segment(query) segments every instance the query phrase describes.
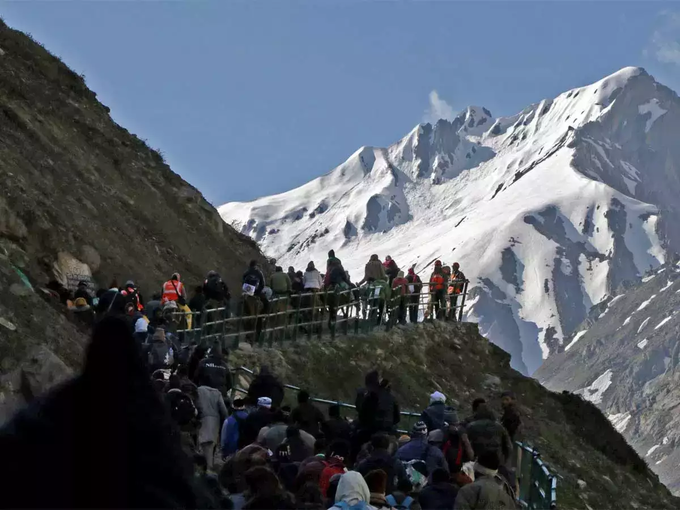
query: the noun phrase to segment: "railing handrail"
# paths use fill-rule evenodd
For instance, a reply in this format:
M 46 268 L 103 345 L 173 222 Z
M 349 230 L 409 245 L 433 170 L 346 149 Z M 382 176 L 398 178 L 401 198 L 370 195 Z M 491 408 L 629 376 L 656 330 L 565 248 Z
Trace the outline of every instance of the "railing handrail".
M 517 496 L 522 506 L 526 508 L 540 510 L 557 509 L 557 476 L 553 474 L 542 460 L 538 451 L 519 441 L 515 441 L 518 448 L 518 468 L 520 475 L 520 490 Z M 524 473 L 522 469 L 525 465 L 522 452 L 528 453 L 531 457 L 528 473 Z M 546 482 L 542 487 L 539 480 L 534 479 L 534 467 L 538 468 Z M 528 475 L 528 481 L 523 478 Z

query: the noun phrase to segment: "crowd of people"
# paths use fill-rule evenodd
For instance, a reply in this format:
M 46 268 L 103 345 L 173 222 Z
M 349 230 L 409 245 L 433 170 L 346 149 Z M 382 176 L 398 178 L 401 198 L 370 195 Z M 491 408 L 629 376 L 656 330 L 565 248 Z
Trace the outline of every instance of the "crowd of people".
M 242 276 L 241 305 L 232 307 L 231 291 L 217 271 L 210 271 L 202 284 L 194 287 L 191 297 L 179 273 L 174 273 L 147 302 L 133 280 L 128 280 L 121 286 L 116 280 L 94 292 L 90 281 L 82 280 L 73 291 L 56 282 L 48 283 L 48 289 L 67 306 L 70 314 L 78 322 L 90 328 L 101 316 L 122 315 L 127 317 L 136 337 L 149 346 L 155 341 L 160 345 L 163 336 L 173 348 L 172 339 L 178 330 L 184 331 L 231 317 L 233 307 L 244 315 L 259 317 L 248 327 L 258 332 L 267 327 L 279 328 L 289 335 L 291 324 L 308 322 L 326 313 L 330 325 L 340 310 L 348 314 L 352 304 L 359 308 L 362 302 L 364 317 L 381 323 L 387 317 L 395 323 L 418 322 L 420 317 L 457 321 L 461 304 L 459 300 L 465 289 L 466 280 L 457 262 L 448 267 L 437 260 L 426 285 L 412 266 L 405 274 L 390 255 L 382 262 L 376 254 L 366 263 L 362 280 L 355 284 L 331 249 L 323 273 L 310 261 L 304 273 L 291 266 L 286 272 L 272 260 L 267 275 L 254 259 Z M 344 291 L 351 293 L 347 299 L 333 301 L 327 296 Z M 420 311 L 424 295 L 427 306 Z M 163 328 L 163 334 L 156 332 Z
M 447 509 L 516 508 L 516 481 L 514 467 L 514 440 L 522 424 L 512 392 L 502 394 L 503 415 L 499 421 L 483 397 L 472 402 L 472 414 L 462 421 L 443 393 L 436 391 L 429 396 L 430 403 L 407 435 L 397 432 L 403 417 L 390 385 L 376 370 L 366 374 L 364 386 L 357 391 L 354 409 L 344 417 L 340 405 L 330 405 L 326 415 L 314 404 L 308 391 L 298 391 L 296 406 L 286 405 L 283 383 L 264 365 L 252 380 L 245 394 L 231 400 L 232 378 L 227 356 L 217 341 L 208 351 L 194 352 L 188 362 L 167 378 L 163 371 L 153 372 L 152 382 L 175 424 L 185 455 L 193 460 L 197 477 L 210 491 L 208 506 L 213 508 L 264 509 L 380 508 Z

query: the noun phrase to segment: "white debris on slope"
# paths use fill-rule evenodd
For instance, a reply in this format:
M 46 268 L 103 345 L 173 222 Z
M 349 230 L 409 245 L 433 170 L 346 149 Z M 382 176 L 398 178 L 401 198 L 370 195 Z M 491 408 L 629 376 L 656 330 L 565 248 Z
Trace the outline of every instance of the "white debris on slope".
M 624 413 L 613 414 L 609 415 L 608 418 L 612 424 L 619 433 L 623 433 L 627 427 L 631 419 L 631 414 L 628 412 Z
M 640 304 L 640 306 L 636 309 L 634 313 L 642 310 L 647 307 L 656 296 L 656 294 L 654 294 L 647 300 Z
M 638 109 L 640 114 L 651 114 L 651 118 L 647 120 L 645 128 L 645 132 L 649 132 L 652 126 L 656 121 L 659 118 L 667 112 L 667 110 L 665 110 L 659 106 L 659 101 L 656 99 L 652 99 L 650 102 L 643 105 L 640 105 Z
M 637 332 L 638 334 L 646 327 L 649 322 L 651 318 L 652 317 L 649 317 L 643 321 L 639 327 Z
M 565 347 L 565 351 L 567 351 L 574 345 L 575 345 L 578 340 L 587 333 L 587 330 L 583 330 L 576 333 L 571 342 Z
M 674 282 L 672 281 L 668 281 L 667 285 L 663 287 L 660 291 L 661 292 L 662 292 L 669 289 L 671 287 L 672 287 Z
M 637 347 L 641 349 L 644 349 L 648 343 L 648 341 L 646 338 L 641 341 L 637 343 Z
M 651 447 L 646 454 L 646 458 L 647 457 L 653 454 L 656 450 L 660 448 L 662 446 L 657 444 Z
M 609 369 L 600 376 L 588 387 L 578 391 L 575 393 L 581 394 L 583 398 L 595 404 L 598 404 L 602 402 L 603 395 L 612 383 L 612 370 Z
M 642 283 L 646 283 L 650 281 L 656 277 L 656 275 L 654 274 L 649 274 L 651 275 L 646 276 L 641 279 Z
M 667 317 L 660 322 L 654 329 L 657 330 L 659 329 L 668 322 L 672 320 L 673 316 L 672 314 L 671 316 Z

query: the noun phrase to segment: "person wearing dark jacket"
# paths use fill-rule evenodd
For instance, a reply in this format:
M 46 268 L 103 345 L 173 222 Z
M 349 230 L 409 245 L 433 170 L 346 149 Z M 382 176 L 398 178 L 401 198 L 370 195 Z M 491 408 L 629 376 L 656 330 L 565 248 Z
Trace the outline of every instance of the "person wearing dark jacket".
M 474 420 L 466 428 L 468 437 L 476 457 L 479 457 L 487 451 L 492 451 L 497 453 L 502 466 L 509 459 L 513 449 L 510 437 L 504 426 L 498 422 L 494 413 L 485 405 L 481 405 L 477 410 L 474 416 Z
M 231 372 L 228 366 L 223 359 L 222 350 L 220 342 L 216 341 L 213 345 L 208 356 L 199 362 L 196 372 L 196 379 L 199 386 L 204 385 L 214 388 L 220 391 L 224 398 L 228 398 L 228 393 L 232 388 L 233 384 Z
M 400 409 L 398 404 L 391 392 L 389 381 L 383 379 L 377 388 L 369 390 L 361 400 L 361 404 L 358 410 L 360 427 L 366 430 L 370 431 L 370 435 L 379 432 L 393 433 L 395 426 L 400 422 Z
M 445 469 L 437 468 L 430 476 L 430 482 L 420 493 L 418 500 L 423 510 L 453 510 L 459 488 L 450 481 L 449 473 Z
M 190 300 L 188 304 L 189 308 L 194 312 L 201 312 L 205 306 L 206 302 L 207 302 L 206 297 L 203 291 L 203 286 L 199 284 L 194 291 L 194 296 Z
M 391 494 L 396 490 L 400 482 L 408 480 L 404 465 L 390 453 L 390 438 L 385 434 L 375 434 L 371 439 L 371 444 L 372 450 L 369 457 L 359 463 L 354 469 L 365 477 L 369 472 L 376 470 L 381 470 L 385 472 L 387 476 L 387 494 Z
M 138 346 L 126 324 L 118 318 L 106 317 L 95 327 L 82 373 L 35 399 L 0 429 L 2 506 L 13 508 L 197 508 L 197 503 L 192 483 L 192 466 L 182 451 L 173 429 L 169 414 L 153 387 Z M 40 490 L 27 490 L 27 480 L 40 480 Z
M 292 423 L 313 436 L 319 437 L 320 427 L 324 422 L 324 415 L 314 404 L 310 402 L 310 396 L 307 391 L 303 390 L 297 394 L 298 406 L 292 411 L 291 418 Z
M 249 285 L 255 288 L 254 295 L 260 295 L 265 286 L 265 279 L 263 274 L 258 267 L 256 260 L 252 260 L 249 265 L 249 267 L 244 274 L 242 279 L 242 283 Z
M 446 406 L 446 396 L 438 391 L 436 391 L 430 395 L 430 405 L 422 412 L 421 417 L 422 421 L 427 425 L 429 431 L 442 430 L 446 428 L 445 424 L 454 425 L 458 423 L 458 417 L 455 409 Z
M 260 397 L 267 397 L 271 399 L 273 407 L 277 409 L 282 405 L 284 394 L 284 389 L 282 383 L 271 372 L 268 366 L 263 365 L 260 370 L 259 374 L 253 379 L 248 389 L 248 396 L 251 403 L 256 403 Z
M 329 419 L 322 424 L 322 430 L 327 443 L 329 444 L 337 440 L 341 440 L 350 441 L 351 435 L 351 426 L 346 420 L 342 418 L 339 405 L 333 405 L 328 408 Z
M 505 391 L 501 396 L 502 401 L 503 413 L 501 420 L 501 422 L 506 429 L 512 441 L 514 442 L 522 423 L 520 415 L 517 409 L 516 399 L 514 393 L 511 391 Z
M 238 442 L 239 448 L 243 448 L 255 442 L 261 429 L 268 426 L 273 422 L 275 415 L 271 409 L 272 403 L 270 397 L 260 397 L 257 402 L 257 409 L 249 414 L 243 423 L 243 427 L 240 433 Z
M 383 264 L 386 274 L 389 279 L 390 286 L 392 285 L 393 281 L 397 276 L 400 270 L 396 263 L 392 258 L 392 257 L 388 255 L 385 260 Z
M 419 276 L 415 272 L 413 267 L 408 270 L 407 280 L 409 285 L 408 299 L 409 321 L 414 324 L 418 322 L 418 318 L 420 302 L 420 296 L 423 285 L 422 286 L 422 281 Z
M 80 281 L 77 286 L 77 288 L 74 294 L 74 299 L 84 298 L 89 306 L 93 306 L 93 298 L 92 294 L 88 291 L 88 283 L 85 281 Z

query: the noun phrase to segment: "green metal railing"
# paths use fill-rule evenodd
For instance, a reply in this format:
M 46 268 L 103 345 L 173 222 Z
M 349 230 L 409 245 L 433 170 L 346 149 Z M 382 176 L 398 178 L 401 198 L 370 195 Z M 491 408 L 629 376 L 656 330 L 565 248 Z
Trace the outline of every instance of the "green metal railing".
M 445 289 L 437 294 L 429 292 L 429 283 L 422 283 L 422 291 L 396 295 L 388 285 L 369 284 L 355 289 L 318 291 L 275 297 L 267 302 L 266 311 L 264 303 L 258 297 L 246 296 L 239 301 L 237 313 L 233 315 L 227 306 L 208 309 L 198 312 L 175 312 L 171 315 L 182 344 L 205 342 L 220 339 L 226 348 L 237 348 L 243 340 L 259 346 L 269 346 L 289 340 L 294 341 L 303 338 L 330 336 L 333 340 L 337 335 L 364 334 L 379 328 L 389 330 L 399 323 L 416 322 L 438 318 L 462 321 L 469 281 L 456 282 L 462 287 L 459 294 L 452 295 L 444 294 Z
M 557 480 L 556 475 L 552 474 L 540 457 L 540 453 L 534 449 L 520 442 L 516 442 L 517 448 L 517 458 L 519 491 L 518 498 L 523 507 L 534 510 L 547 510 L 557 508 L 556 494 L 557 490 Z

